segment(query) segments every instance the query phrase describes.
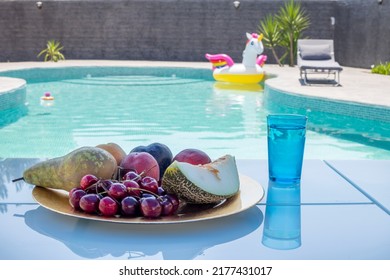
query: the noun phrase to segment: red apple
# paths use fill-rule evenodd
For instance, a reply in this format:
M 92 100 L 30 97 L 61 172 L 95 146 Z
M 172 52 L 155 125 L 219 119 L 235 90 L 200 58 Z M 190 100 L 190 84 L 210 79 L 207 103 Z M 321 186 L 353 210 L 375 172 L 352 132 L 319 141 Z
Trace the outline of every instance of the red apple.
M 211 160 L 209 156 L 204 152 L 200 150 L 196 149 L 184 149 L 176 155 L 173 159 L 173 161 L 186 162 L 195 165 L 201 165 L 206 164 L 211 162 Z
M 158 181 L 160 177 L 159 165 L 155 158 L 150 154 L 146 152 L 130 152 L 122 161 L 120 165 L 123 171 L 127 172 L 130 171 L 134 171 L 143 176 L 149 176 L 156 179 Z

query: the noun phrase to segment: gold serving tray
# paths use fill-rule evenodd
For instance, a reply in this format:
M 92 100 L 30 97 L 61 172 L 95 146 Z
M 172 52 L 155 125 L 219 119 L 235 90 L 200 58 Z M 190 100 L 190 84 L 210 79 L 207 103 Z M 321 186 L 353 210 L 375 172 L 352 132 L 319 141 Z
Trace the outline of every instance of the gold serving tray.
M 264 190 L 262 186 L 250 177 L 240 175 L 240 190 L 238 194 L 231 198 L 227 199 L 216 205 L 204 205 L 186 204 L 181 207 L 176 215 L 162 217 L 155 219 L 150 219 L 142 217 L 106 217 L 98 215 L 89 214 L 75 210 L 70 206 L 68 198 L 68 192 L 62 190 L 50 189 L 37 186 L 33 189 L 32 194 L 35 200 L 42 206 L 47 209 L 64 215 L 91 220 L 108 222 L 134 224 L 159 224 L 180 223 L 200 221 L 224 217 L 238 213 L 248 209 L 261 201 L 264 195 Z

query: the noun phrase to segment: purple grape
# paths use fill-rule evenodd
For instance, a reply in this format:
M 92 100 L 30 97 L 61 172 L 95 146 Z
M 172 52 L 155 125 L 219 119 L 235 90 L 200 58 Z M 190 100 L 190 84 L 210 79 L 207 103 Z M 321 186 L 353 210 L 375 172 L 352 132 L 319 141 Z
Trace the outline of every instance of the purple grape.
M 125 181 L 107 180 L 100 179 L 85 189 L 78 187 L 73 188 L 69 193 L 69 202 L 76 210 L 82 210 L 86 213 L 93 214 L 100 214 L 104 216 L 111 217 L 117 215 L 132 217 L 137 216 L 142 216 L 146 218 L 157 218 L 161 216 L 168 216 L 173 215 L 177 212 L 180 202 L 177 196 L 173 194 L 166 193 L 163 186 L 159 186 L 157 180 L 149 176 L 142 177 L 134 171 L 126 172 Z M 89 178 L 93 181 L 89 175 L 85 180 Z
M 141 188 L 156 194 L 158 194 L 158 181 L 152 177 L 148 176 L 142 178 L 139 184 Z
M 77 190 L 82 190 L 82 188 L 80 187 L 76 187 L 72 188 L 69 192 L 69 198 L 72 194 L 72 193 L 76 191 Z
M 108 195 L 113 198 L 119 201 L 120 201 L 125 197 L 127 196 L 127 190 L 125 185 L 124 184 L 117 182 L 119 183 L 112 183 L 108 191 Z
M 85 197 L 86 193 L 84 190 L 81 189 L 71 190 L 69 197 L 69 202 L 72 207 L 77 210 L 81 210 L 80 205 L 80 200 L 84 195 Z
M 101 199 L 99 203 L 99 209 L 102 215 L 107 217 L 114 216 L 118 211 L 118 203 L 112 198 L 108 196 L 106 196 Z
M 140 206 L 141 212 L 144 217 L 151 218 L 155 218 L 160 217 L 160 216 L 162 212 L 162 207 L 160 203 L 156 197 L 145 197 L 147 198 L 142 198 L 140 201 Z
M 128 216 L 137 216 L 139 213 L 140 208 L 139 210 L 140 205 L 139 201 L 135 198 L 131 196 L 126 196 L 121 202 L 121 208 L 123 215 Z
M 156 196 L 150 193 L 142 193 L 141 196 L 141 198 L 154 197 Z
M 158 195 L 162 196 L 166 194 L 166 192 L 162 187 L 158 187 Z
M 130 171 L 128 172 L 123 176 L 123 180 L 127 180 L 136 181 L 137 183 L 141 180 L 141 176 L 136 172 L 134 171 Z
M 131 196 L 135 196 L 139 197 L 141 196 L 141 192 L 139 184 L 135 181 L 131 180 L 126 180 L 121 183 L 124 184 L 127 190 L 128 195 Z
M 80 187 L 84 190 L 96 183 L 97 183 L 99 179 L 94 175 L 90 174 L 86 174 L 88 175 L 83 176 L 80 181 Z
M 108 192 L 108 191 L 113 183 L 111 180 L 101 180 L 97 183 L 97 187 L 96 191 L 99 193 L 101 193 Z
M 174 194 L 166 194 L 162 197 L 166 197 L 167 198 L 172 202 L 173 206 L 173 212 L 176 212 L 178 210 L 180 203 L 178 197 Z
M 173 215 L 175 211 L 174 210 L 174 206 L 170 199 L 166 197 L 162 196 L 161 199 L 160 203 L 162 207 L 162 211 L 161 215 L 164 216 L 168 216 Z
M 112 183 L 112 181 L 108 180 L 99 180 L 97 183 L 89 187 L 85 190 L 88 194 L 105 194 L 108 190 L 110 187 Z
M 99 203 L 100 199 L 99 195 L 95 194 L 87 194 L 83 196 L 82 196 L 79 203 L 80 207 L 84 212 L 89 213 L 97 213 L 99 209 Z

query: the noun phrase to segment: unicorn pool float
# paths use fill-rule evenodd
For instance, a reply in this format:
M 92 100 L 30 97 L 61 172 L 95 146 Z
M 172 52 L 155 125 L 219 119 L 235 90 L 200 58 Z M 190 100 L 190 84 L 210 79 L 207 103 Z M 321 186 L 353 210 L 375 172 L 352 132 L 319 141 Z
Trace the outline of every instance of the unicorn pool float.
M 206 54 L 205 56 L 212 64 L 213 76 L 215 80 L 223 82 L 250 84 L 256 84 L 262 81 L 264 77 L 264 72 L 262 67 L 267 59 L 267 55 L 260 55 L 263 53 L 264 49 L 262 42 L 263 34 L 250 33 L 246 33 L 247 41 L 245 49 L 243 52 L 243 59 L 241 64 L 235 64 L 233 60 L 229 55 L 223 54 Z

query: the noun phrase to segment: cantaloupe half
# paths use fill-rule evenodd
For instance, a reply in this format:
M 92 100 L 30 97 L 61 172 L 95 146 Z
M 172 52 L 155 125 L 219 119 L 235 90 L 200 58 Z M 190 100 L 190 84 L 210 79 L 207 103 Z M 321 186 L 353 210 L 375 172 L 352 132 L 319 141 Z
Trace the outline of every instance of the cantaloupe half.
M 239 176 L 235 159 L 232 155 L 225 155 L 208 164 L 202 165 L 194 165 L 184 162 L 174 161 L 166 170 L 162 179 L 162 186 L 167 192 L 175 194 L 181 199 L 189 203 L 201 204 L 214 203 L 218 203 L 225 199 L 233 196 L 238 193 L 240 185 Z

